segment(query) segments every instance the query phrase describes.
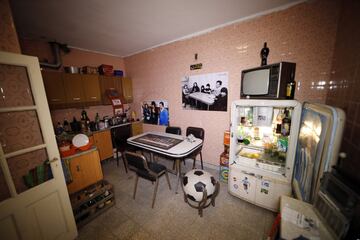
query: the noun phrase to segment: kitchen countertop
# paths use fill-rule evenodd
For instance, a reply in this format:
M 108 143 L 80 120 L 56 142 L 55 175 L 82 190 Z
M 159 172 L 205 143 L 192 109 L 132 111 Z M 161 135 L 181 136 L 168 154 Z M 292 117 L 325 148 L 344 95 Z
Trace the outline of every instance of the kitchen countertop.
M 97 147 L 95 146 L 93 146 L 87 150 L 83 150 L 83 151 L 80 150 L 78 151 L 74 154 L 66 157 L 62 157 L 63 160 L 67 160 L 83 155 L 93 151 L 97 150 Z
M 121 124 L 120 124 L 108 127 L 108 128 L 103 129 L 95 131 L 91 131 L 90 133 L 95 133 L 104 131 L 109 130 L 113 128 L 121 127 L 124 126 L 129 125 L 133 123 L 136 123 L 134 122 L 129 122 Z

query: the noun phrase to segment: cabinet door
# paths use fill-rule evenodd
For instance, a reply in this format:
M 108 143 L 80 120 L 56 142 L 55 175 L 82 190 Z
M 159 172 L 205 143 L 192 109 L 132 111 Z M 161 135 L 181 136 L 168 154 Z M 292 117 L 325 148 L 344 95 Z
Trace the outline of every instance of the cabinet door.
M 98 151 L 91 151 L 91 152 L 75 157 L 70 160 L 70 170 L 72 177 L 73 181 L 67 185 L 68 191 L 70 194 L 78 191 L 102 179 L 103 177 Z
M 111 135 L 110 130 L 106 130 L 106 131 L 97 132 L 93 134 L 94 138 L 95 145 L 97 146 L 99 152 L 100 158 L 100 160 L 103 160 L 108 158 L 113 157 L 113 149 Z
M 256 185 L 256 177 L 254 176 L 239 170 L 240 171 L 232 171 L 230 172 L 229 181 L 229 190 L 234 194 L 248 201 L 253 202 L 255 201 Z
M 106 94 L 106 90 L 112 88 L 116 89 L 115 78 L 113 77 L 104 76 L 100 76 L 100 88 L 101 94 L 102 104 L 108 105 L 111 104 L 110 100 L 109 100 L 107 95 Z
M 143 127 L 142 122 L 133 122 L 132 125 L 132 136 L 135 136 L 143 133 Z
M 78 191 L 82 189 L 84 185 L 81 169 L 81 160 L 82 162 L 85 155 L 82 156 L 76 157 L 71 159 L 69 164 L 70 168 L 70 172 L 72 177 L 72 182 L 67 185 L 68 191 L 70 194 Z
M 270 179 L 263 177 L 264 178 L 257 179 L 256 194 L 256 203 L 265 207 L 278 210 L 279 204 L 280 196 L 276 196 L 276 182 L 271 179 Z
M 62 73 L 58 72 L 42 71 L 42 75 L 47 97 L 48 103 L 52 109 L 53 108 L 54 108 L 62 106 L 66 103 L 66 98 L 64 89 L 64 85 L 62 77 Z
M 91 104 L 92 105 L 96 105 L 101 103 L 101 97 L 100 88 L 99 79 L 98 75 L 94 75 L 89 74 L 85 75 L 81 75 L 83 88 L 84 90 L 85 96 L 85 100 L 86 102 Z
M 132 80 L 130 78 L 126 77 L 122 77 L 122 91 L 124 99 L 125 99 L 125 103 L 132 103 L 133 101 L 132 83 Z
M 63 77 L 67 103 L 80 103 L 85 102 L 85 98 L 84 96 L 82 79 L 80 74 L 65 74 L 64 72 Z
M 86 159 L 81 162 L 83 188 L 84 188 L 99 181 L 103 179 L 103 175 L 98 151 L 93 151 L 88 154 L 87 155 Z

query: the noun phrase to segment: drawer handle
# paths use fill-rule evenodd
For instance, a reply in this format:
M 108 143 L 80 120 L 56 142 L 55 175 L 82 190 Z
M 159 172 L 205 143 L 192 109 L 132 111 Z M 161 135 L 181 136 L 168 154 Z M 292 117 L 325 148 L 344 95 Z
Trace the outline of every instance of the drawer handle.
M 81 99 L 79 98 L 73 98 L 73 100 L 77 101 Z
M 97 97 L 93 96 L 89 98 L 93 99 L 97 99 Z
M 59 99 L 54 98 L 56 99 L 51 99 L 52 102 L 57 102 L 61 100 Z
M 76 169 L 79 173 L 80 169 L 79 164 L 78 166 L 77 164 Z

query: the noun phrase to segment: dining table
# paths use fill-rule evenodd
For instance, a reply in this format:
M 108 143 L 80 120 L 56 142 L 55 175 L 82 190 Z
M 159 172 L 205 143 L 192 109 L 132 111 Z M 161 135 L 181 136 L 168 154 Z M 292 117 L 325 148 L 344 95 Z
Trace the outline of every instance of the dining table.
M 151 154 L 151 159 L 153 162 L 153 153 L 158 154 L 163 156 L 167 159 L 175 161 L 176 167 L 177 182 L 175 192 L 178 193 L 178 186 L 181 180 L 181 161 L 192 154 L 202 146 L 204 140 L 197 138 L 193 137 L 192 135 L 187 137 L 179 135 L 161 132 L 148 132 L 136 135 L 127 139 L 127 143 L 131 145 L 150 152 Z

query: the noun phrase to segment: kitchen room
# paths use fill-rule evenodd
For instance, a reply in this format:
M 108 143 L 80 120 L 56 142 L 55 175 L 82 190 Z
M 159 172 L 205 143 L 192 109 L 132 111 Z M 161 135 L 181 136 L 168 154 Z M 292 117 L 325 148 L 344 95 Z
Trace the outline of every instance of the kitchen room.
M 63 72 L 63 66 L 98 67 L 103 64 L 110 65 L 116 70 L 122 70 L 124 76 L 131 78 L 132 92 L 132 99 L 122 99 L 125 103 L 123 107 L 127 114 L 127 119 L 142 120 L 142 106 L 145 101 L 166 100 L 168 105 L 170 126 L 179 126 L 184 136 L 188 126 L 203 128 L 206 132 L 202 152 L 204 169 L 210 169 L 217 180 L 219 175 L 219 157 L 224 151 L 223 139 L 225 130 L 229 130 L 231 103 L 240 98 L 241 70 L 261 66 L 260 52 L 265 42 L 270 50 L 267 60 L 269 64 L 283 61 L 296 63 L 296 84 L 295 99 L 301 102 L 307 101 L 311 102 L 324 103 L 344 109 L 346 113 L 346 122 L 341 151 L 347 153 L 347 158 L 340 164 L 346 175 L 358 185 L 357 169 L 360 167 L 356 160 L 359 151 L 357 146 L 358 114 L 359 104 L 355 92 L 359 84 L 355 74 L 358 68 L 358 42 L 348 36 L 358 39 L 359 35 L 352 27 L 357 16 L 351 10 L 359 6 L 352 1 L 334 1 L 330 3 L 323 1 L 305 1 L 260 14 L 201 33 L 190 35 L 186 38 L 168 42 L 157 47 L 155 43 L 146 50 L 120 55 L 110 51 L 99 51 L 67 42 L 71 46 L 68 54 L 61 53 L 62 66 L 58 71 Z M 187 210 L 192 217 L 189 224 L 184 220 L 178 225 L 192 229 L 188 232 L 199 238 L 207 238 L 226 232 L 231 232 L 231 226 L 240 228 L 225 236 L 252 238 L 261 238 L 267 235 L 275 218 L 274 214 L 247 203 L 238 206 L 237 218 L 242 214 L 249 220 L 236 225 L 235 221 L 240 221 L 234 216 L 223 215 L 219 212 L 211 213 L 222 206 L 222 211 L 227 214 L 236 210 L 225 207 L 229 204 L 236 204 L 243 201 L 227 194 L 227 184 L 222 182 L 220 195 L 215 207 L 204 210 L 203 220 L 198 218 L 196 212 L 184 203 L 182 193 L 176 196 L 170 195 L 166 185 L 160 186 L 154 210 L 150 206 L 150 200 L 153 188 L 150 184 L 145 190 L 143 182 L 139 182 L 137 199 L 131 199 L 134 179 L 127 179 L 133 173 L 126 173 L 122 161 L 117 168 L 116 160 L 105 159 L 101 164 L 104 178 L 114 185 L 116 205 L 79 230 L 80 235 L 99 232 L 105 236 L 121 238 L 130 237 L 136 238 L 137 234 L 146 234 L 156 239 L 167 238 L 155 231 L 158 227 L 151 225 L 151 216 L 159 212 L 163 220 L 156 219 L 159 224 L 163 224 L 169 236 L 189 237 L 165 218 L 167 208 L 175 207 L 177 213 Z M 181 94 L 181 81 L 184 76 L 191 76 L 228 71 L 228 102 L 226 111 L 208 111 L 183 109 Z M 25 36 L 26 28 L 17 22 L 16 1 L 10 3 L 15 24 L 10 21 L 6 26 L 10 29 L 3 36 L 2 50 L 38 57 L 40 62 L 55 62 L 48 40 L 34 39 Z M 80 121 L 82 110 L 86 111 L 90 121 L 95 121 L 96 113 L 102 117 L 114 115 L 112 105 L 104 105 L 101 98 L 101 104 L 80 107 L 50 108 L 52 127 L 56 128 L 59 121 L 63 125 L 65 117 L 69 123 L 75 117 Z M 99 219 L 109 218 L 119 212 L 129 218 L 120 220 L 115 224 L 102 224 Z M 165 132 L 164 126 L 141 123 L 142 132 L 156 131 Z M 256 222 L 263 217 L 261 233 L 257 233 Z M 210 228 L 214 223 L 220 225 L 224 230 L 215 231 Z M 202 69 L 190 70 L 190 66 L 202 63 Z M 175 206 L 166 202 L 168 193 L 171 200 L 176 201 Z M 191 169 L 192 162 L 187 160 L 184 169 Z M 137 211 L 128 207 L 136 208 L 136 203 L 144 206 Z M 11 18 L 11 12 L 8 7 L 8 11 L 1 14 Z M 170 174 L 172 186 L 176 183 L 175 176 Z M 124 200 L 135 201 L 132 205 L 125 204 Z M 145 220 L 138 219 L 141 214 L 146 214 Z M 218 220 L 211 223 L 210 216 Z M 164 179 L 160 179 L 160 184 L 166 184 Z M 171 221 L 180 216 L 170 216 Z M 23 174 L 16 181 L 22 181 Z M 199 156 L 196 163 L 199 167 Z

